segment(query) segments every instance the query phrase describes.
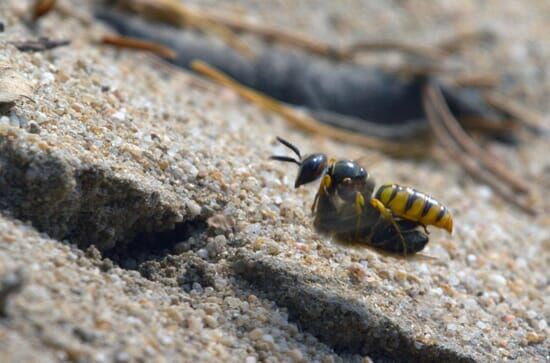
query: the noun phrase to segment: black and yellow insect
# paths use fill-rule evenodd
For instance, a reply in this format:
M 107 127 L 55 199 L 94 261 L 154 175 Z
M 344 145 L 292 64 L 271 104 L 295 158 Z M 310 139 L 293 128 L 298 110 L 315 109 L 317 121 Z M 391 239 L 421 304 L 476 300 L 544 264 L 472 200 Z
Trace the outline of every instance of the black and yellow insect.
M 339 240 L 364 243 L 391 253 L 406 254 L 416 253 L 424 248 L 428 241 L 427 226 L 442 228 L 452 234 L 453 222 L 452 216 L 446 207 L 433 198 L 412 188 L 393 184 L 382 185 L 373 195 L 375 184 L 368 172 L 355 161 L 347 160 L 329 160 L 325 154 L 317 153 L 302 157 L 298 148 L 278 136 L 277 140 L 289 148 L 297 155 L 298 159 L 285 156 L 271 156 L 275 160 L 295 163 L 300 167 L 295 183 L 295 187 L 312 182 L 321 177 L 320 185 L 312 206 L 314 216 L 314 226 L 318 232 L 334 234 Z M 423 227 L 426 234 L 421 232 L 417 227 Z

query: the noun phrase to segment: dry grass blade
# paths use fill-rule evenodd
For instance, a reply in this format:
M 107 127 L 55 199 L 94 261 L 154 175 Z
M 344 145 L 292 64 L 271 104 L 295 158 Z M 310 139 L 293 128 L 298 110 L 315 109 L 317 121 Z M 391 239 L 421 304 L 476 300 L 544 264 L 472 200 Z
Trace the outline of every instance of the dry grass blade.
M 316 40 L 304 34 L 287 31 L 269 26 L 257 24 L 225 15 L 211 13 L 202 11 L 200 13 L 202 17 L 214 23 L 221 24 L 234 31 L 250 33 L 269 41 L 300 48 L 314 54 L 330 57 L 340 57 L 340 52 L 333 47 L 325 43 Z
M 312 118 L 299 113 L 291 108 L 267 96 L 246 87 L 205 63 L 200 61 L 193 61 L 192 68 L 196 71 L 225 86 L 233 90 L 243 98 L 280 115 L 293 125 L 302 130 L 344 142 L 363 146 L 380 150 L 392 155 L 399 156 L 414 156 L 425 155 L 430 149 L 425 146 L 411 145 L 386 141 L 343 130 L 323 124 Z
M 217 23 L 222 24 L 235 31 L 250 33 L 261 37 L 268 41 L 275 42 L 282 44 L 299 48 L 307 52 L 330 58 L 339 59 L 349 59 L 355 57 L 357 53 L 369 51 L 396 51 L 433 60 L 440 60 L 445 56 L 445 52 L 439 49 L 427 46 L 422 46 L 399 41 L 383 40 L 362 41 L 342 48 L 338 48 L 326 43 L 312 38 L 302 33 L 287 31 L 271 26 L 243 21 L 243 20 L 224 15 L 202 12 L 203 16 Z
M 23 41 L 14 41 L 9 43 L 16 47 L 19 51 L 26 52 L 36 52 L 48 50 L 63 46 L 66 46 L 70 44 L 70 40 L 52 40 L 48 38 L 41 38 L 37 40 Z
M 450 83 L 456 87 L 467 87 L 488 88 L 492 88 L 498 85 L 499 79 L 496 75 L 480 73 L 481 74 L 461 74 L 454 76 L 450 79 Z
M 179 27 L 191 27 L 204 32 L 217 36 L 242 55 L 249 58 L 254 56 L 254 53 L 250 47 L 239 39 L 228 27 L 211 19 L 198 10 L 194 10 L 178 1 L 172 0 L 158 0 L 154 1 L 148 0 L 121 0 L 118 5 L 129 10 L 136 12 L 145 18 L 163 22 Z
M 33 5 L 31 17 L 32 21 L 35 21 L 49 12 L 54 8 L 56 1 L 54 0 L 36 0 Z
M 392 40 L 383 40 L 379 41 L 361 41 L 353 44 L 345 48 L 342 52 L 351 56 L 353 56 L 360 52 L 371 51 L 398 51 L 403 53 L 425 58 L 428 58 L 432 60 L 441 60 L 446 56 L 446 52 L 434 47 L 419 45 Z
M 513 100 L 505 96 L 494 93 L 486 93 L 484 96 L 487 102 L 494 107 L 511 116 L 530 130 L 537 132 L 544 130 L 544 120 L 542 116 Z
M 518 124 L 514 122 L 509 120 L 486 118 L 482 117 L 470 116 L 460 117 L 460 124 L 464 126 L 465 129 L 477 131 L 488 134 L 496 134 L 507 131 L 514 130 L 518 129 Z
M 134 38 L 115 35 L 106 35 L 102 37 L 101 42 L 104 44 L 113 45 L 118 47 L 125 48 L 147 51 L 155 54 L 161 57 L 168 59 L 174 59 L 177 57 L 177 53 L 172 49 L 161 44 L 156 43 Z
M 122 5 L 147 17 L 154 17 L 158 20 L 179 26 L 191 26 L 208 31 L 222 37 L 228 44 L 242 53 L 251 52 L 243 48 L 243 43 L 238 41 L 233 32 L 244 32 L 258 36 L 270 42 L 274 42 L 293 47 L 321 56 L 334 59 L 346 59 L 353 58 L 357 53 L 367 51 L 384 51 L 393 50 L 433 60 L 439 60 L 446 54 L 443 50 L 433 47 L 415 45 L 399 41 L 384 40 L 364 41 L 341 48 L 335 47 L 325 42 L 320 41 L 302 33 L 285 30 L 272 26 L 250 22 L 231 15 L 214 13 L 209 11 L 193 9 L 175 0 L 120 0 Z
M 501 185 L 495 177 L 483 169 L 479 167 L 478 163 L 460 148 L 455 141 L 443 126 L 442 115 L 438 112 L 433 95 L 433 89 L 428 84 L 423 91 L 422 99 L 427 118 L 438 140 L 443 146 L 450 159 L 454 160 L 460 164 L 471 176 L 488 185 L 505 200 L 516 206 L 530 215 L 536 215 L 537 211 L 533 208 L 529 202 L 512 193 Z
M 460 32 L 438 43 L 437 47 L 442 50 L 448 53 L 455 53 L 459 51 L 467 45 L 472 43 L 479 42 L 490 39 L 494 36 L 490 31 L 481 29 L 472 30 Z
M 528 193 L 531 189 L 529 185 L 519 177 L 513 174 L 510 169 L 504 166 L 504 162 L 494 155 L 484 150 L 478 145 L 474 141 L 463 129 L 460 124 L 452 114 L 446 103 L 439 87 L 432 86 L 430 92 L 435 105 L 442 116 L 442 120 L 450 133 L 461 147 L 471 155 L 478 159 L 484 167 L 510 185 L 514 189 L 523 193 Z

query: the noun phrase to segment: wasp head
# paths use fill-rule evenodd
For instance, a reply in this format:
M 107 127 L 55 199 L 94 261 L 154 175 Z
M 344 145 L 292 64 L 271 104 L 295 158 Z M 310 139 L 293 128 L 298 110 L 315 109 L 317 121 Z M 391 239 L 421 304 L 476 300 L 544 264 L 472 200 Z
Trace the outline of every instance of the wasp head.
M 295 183 L 295 189 L 302 185 L 309 183 L 321 177 L 328 167 L 328 160 L 326 154 L 318 153 L 308 155 L 302 158 L 301 154 L 298 148 L 287 141 L 277 136 L 278 141 L 292 150 L 298 157 L 298 159 L 290 157 L 273 155 L 271 159 L 280 161 L 296 163 L 299 167 L 298 174 Z

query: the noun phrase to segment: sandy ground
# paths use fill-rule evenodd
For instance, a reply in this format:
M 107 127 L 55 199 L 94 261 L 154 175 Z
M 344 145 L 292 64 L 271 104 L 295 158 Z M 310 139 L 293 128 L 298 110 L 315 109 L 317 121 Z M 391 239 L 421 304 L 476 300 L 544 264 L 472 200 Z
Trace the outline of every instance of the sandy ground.
M 236 95 L 186 73 L 173 73 L 146 55 L 99 46 L 95 41 L 106 28 L 55 12 L 40 21 L 39 34 L 72 40 L 71 46 L 43 53 L 21 53 L 6 42 L 34 36 L 14 15 L 25 8 L 25 3 L 13 0 L 0 4 L 0 18 L 7 28 L 0 36 L 0 63 L 13 69 L 34 87 L 32 101 L 24 98 L 0 117 L 0 207 L 0 279 L 5 286 L 19 268 L 24 276 L 21 291 L 10 295 L 0 325 L 0 353 L 6 361 L 201 361 L 396 361 L 546 361 L 550 359 L 549 327 L 550 201 L 543 197 L 550 186 L 549 146 L 544 137 L 527 136 L 520 147 L 488 146 L 533 185 L 535 200 L 545 212 L 533 219 L 503 202 L 487 187 L 473 181 L 454 165 L 430 161 L 393 160 L 379 153 L 300 133 L 289 128 L 285 121 L 239 99 Z M 548 115 L 550 45 L 545 37 L 550 9 L 543 3 L 489 2 L 482 6 L 476 1 L 458 3 L 409 1 L 387 4 L 365 1 L 328 2 L 252 1 L 225 2 L 201 1 L 200 6 L 240 12 L 251 18 L 297 29 L 336 43 L 371 36 L 399 37 L 429 43 L 480 24 L 497 33 L 494 49 L 469 48 L 458 57 L 469 70 L 496 70 L 504 80 L 502 91 Z M 290 139 L 305 152 L 322 151 L 336 157 L 361 158 L 379 183 L 392 181 L 415 186 L 445 202 L 456 217 L 453 237 L 433 229 L 425 254 L 433 258 L 395 259 L 362 248 L 346 248 L 312 231 L 309 209 L 316 186 L 293 190 L 294 168 L 267 160 L 269 155 L 286 151 L 273 141 L 276 134 Z M 65 2 L 74 11 L 87 13 L 88 1 Z M 91 244 L 107 254 L 107 260 Z

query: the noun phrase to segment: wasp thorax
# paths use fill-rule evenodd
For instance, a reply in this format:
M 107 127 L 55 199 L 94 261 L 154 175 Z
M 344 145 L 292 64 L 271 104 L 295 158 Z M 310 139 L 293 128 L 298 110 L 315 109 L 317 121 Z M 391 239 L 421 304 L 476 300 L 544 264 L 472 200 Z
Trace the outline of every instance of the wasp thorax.
M 358 192 L 364 193 L 375 187 L 368 184 L 368 174 L 364 168 L 360 166 L 355 162 L 350 160 L 340 160 L 335 162 L 329 171 L 334 187 L 336 190 L 339 197 L 346 201 L 354 201 Z
M 318 153 L 316 154 L 312 154 L 305 157 L 301 160 L 299 171 L 295 183 L 296 188 L 304 184 L 306 184 L 315 180 L 322 176 L 326 169 L 328 165 L 328 160 L 325 154 Z

